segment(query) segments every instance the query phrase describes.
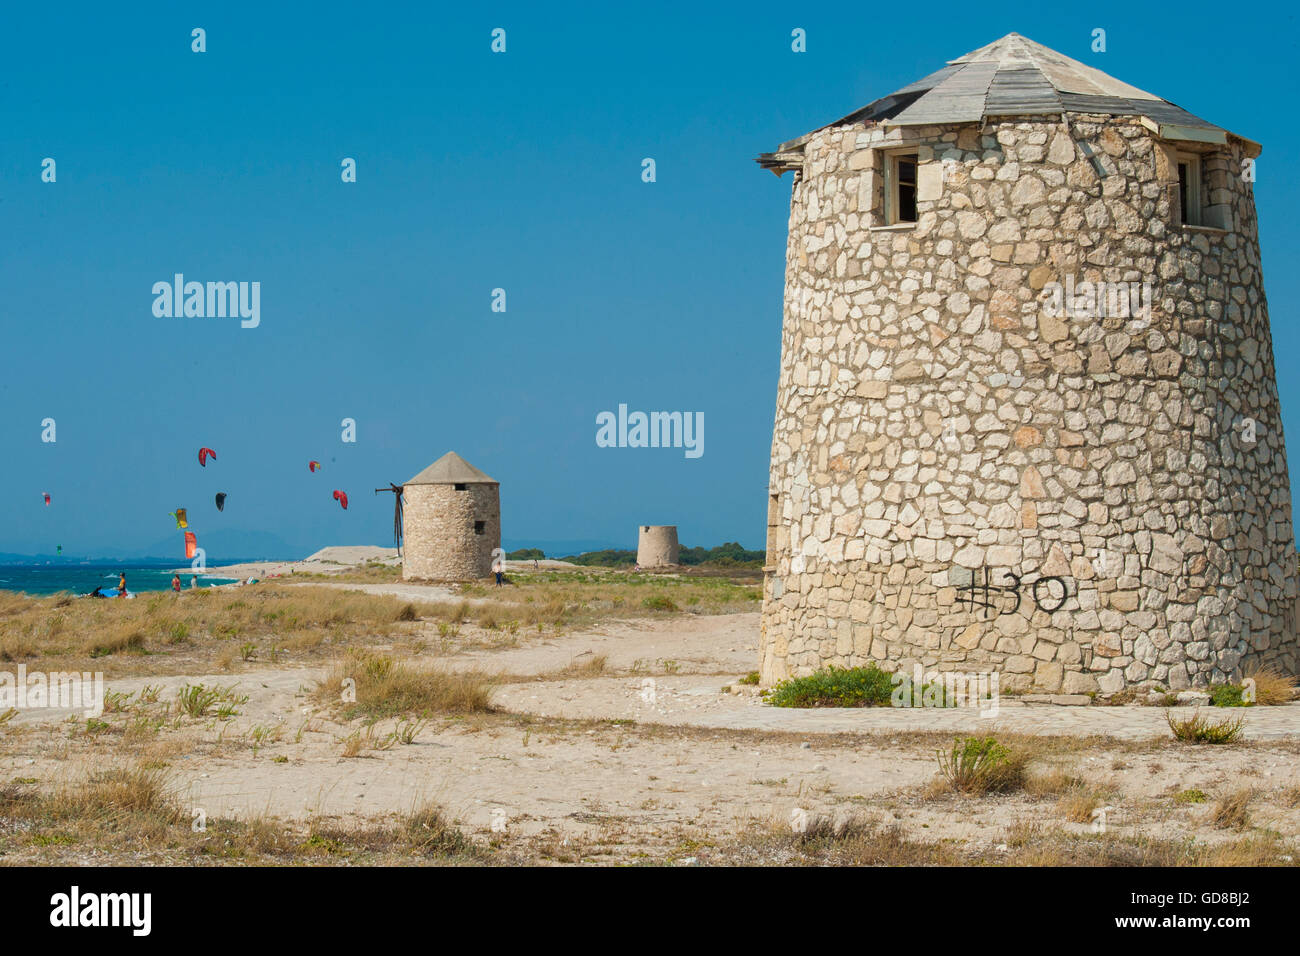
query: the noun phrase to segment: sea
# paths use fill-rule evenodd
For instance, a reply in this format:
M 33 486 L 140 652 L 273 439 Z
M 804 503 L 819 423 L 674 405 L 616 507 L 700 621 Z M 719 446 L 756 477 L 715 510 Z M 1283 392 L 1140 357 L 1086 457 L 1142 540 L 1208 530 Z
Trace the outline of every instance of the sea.
M 87 594 L 99 585 L 106 592 L 116 592 L 119 572 L 125 572 L 128 592 L 137 593 L 169 590 L 177 566 L 143 566 L 127 564 L 115 565 L 0 565 L 0 590 L 22 592 L 32 595 L 47 595 L 65 591 L 75 594 Z M 209 587 L 219 584 L 231 583 L 236 579 L 198 574 L 198 587 Z M 186 571 L 181 574 L 182 586 L 188 589 L 193 572 Z

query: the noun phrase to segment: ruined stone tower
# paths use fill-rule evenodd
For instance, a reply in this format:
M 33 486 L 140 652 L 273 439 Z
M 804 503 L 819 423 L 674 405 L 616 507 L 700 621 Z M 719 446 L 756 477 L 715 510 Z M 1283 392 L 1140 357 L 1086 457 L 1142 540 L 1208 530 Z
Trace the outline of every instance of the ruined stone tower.
M 1251 184 L 1258 145 L 1013 33 L 862 109 L 758 158 L 764 169 L 793 172 L 780 375 L 772 453 L 760 673 L 765 683 L 832 664 L 999 672 L 1004 689 L 1110 694 L 1146 681 L 1176 688 L 1227 678 L 1262 664 L 1296 672 L 1295 556 L 1289 488 Z
M 499 483 L 468 463 L 454 452 L 449 452 L 404 484 L 404 529 L 403 578 L 462 582 L 491 574 L 493 550 L 500 547 Z
M 680 551 L 676 526 L 640 526 L 638 538 L 637 563 L 642 568 L 666 566 L 676 566 L 679 562 Z

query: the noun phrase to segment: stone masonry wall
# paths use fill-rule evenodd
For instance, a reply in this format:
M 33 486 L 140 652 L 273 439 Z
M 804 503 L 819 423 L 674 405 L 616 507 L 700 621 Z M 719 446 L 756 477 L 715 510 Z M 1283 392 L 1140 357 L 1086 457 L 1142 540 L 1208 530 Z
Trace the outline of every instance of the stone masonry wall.
M 772 455 L 761 669 L 765 684 L 831 664 L 1000 672 L 1003 688 L 1108 694 L 1148 680 L 1177 688 L 1222 679 L 1254 664 L 1272 664 L 1294 674 L 1297 665 L 1295 553 L 1289 489 L 1251 186 L 1241 180 L 1242 144 L 1211 147 L 1204 165 L 1206 202 L 1226 231 L 1182 227 L 1172 149 L 1136 118 L 1073 114 L 1067 123 L 1039 118 L 954 128 L 835 127 L 812 135 L 792 192 L 781 367 Z M 1045 308 L 1052 286 L 1068 279 L 1150 282 L 1152 307 L 1145 323 L 1131 317 L 1053 317 Z M 914 226 L 880 228 L 887 151 L 910 143 L 919 147 L 918 221 Z M 1089 143 L 1105 178 L 1076 143 Z
M 492 550 L 500 546 L 499 485 L 471 482 L 458 492 L 452 484 L 424 485 L 407 485 L 404 491 L 404 529 L 403 578 L 449 581 L 472 580 L 490 575 Z M 484 521 L 483 534 L 475 534 L 475 521 Z

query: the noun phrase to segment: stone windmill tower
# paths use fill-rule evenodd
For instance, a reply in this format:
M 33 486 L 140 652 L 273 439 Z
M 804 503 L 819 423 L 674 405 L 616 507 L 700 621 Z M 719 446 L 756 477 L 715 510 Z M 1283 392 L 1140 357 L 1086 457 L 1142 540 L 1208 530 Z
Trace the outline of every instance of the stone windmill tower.
M 637 566 L 644 568 L 676 566 L 679 562 L 680 552 L 677 526 L 657 526 L 643 525 L 638 528 Z
M 449 452 L 404 484 L 403 504 L 404 535 L 403 578 L 445 581 L 472 580 L 491 574 L 493 550 L 500 547 L 499 483 L 467 462 L 454 452 Z
M 1146 681 L 1176 688 L 1222 680 L 1261 664 L 1296 672 L 1295 557 L 1290 494 L 1253 202 L 1254 143 L 1013 33 L 757 160 L 778 174 L 793 170 L 781 363 L 772 454 L 761 666 L 765 683 L 830 664 L 999 672 L 1003 688 L 1109 694 Z

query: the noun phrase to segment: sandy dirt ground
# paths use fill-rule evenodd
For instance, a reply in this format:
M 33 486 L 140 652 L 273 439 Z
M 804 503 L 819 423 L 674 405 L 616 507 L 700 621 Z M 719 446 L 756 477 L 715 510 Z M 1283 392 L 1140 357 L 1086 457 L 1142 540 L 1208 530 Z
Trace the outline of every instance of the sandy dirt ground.
M 1013 732 L 1077 737 L 1046 763 L 1112 787 L 1110 825 L 1151 834 L 1228 838 L 1209 823 L 1207 806 L 1177 804 L 1172 795 L 1197 788 L 1212 797 L 1247 783 L 1258 790 L 1256 823 L 1290 836 L 1300 832 L 1300 811 L 1271 795 L 1300 784 L 1300 704 L 1249 710 L 1245 745 L 1200 748 L 1171 741 L 1162 709 L 1151 707 L 1065 707 L 1004 701 L 996 719 L 968 710 L 789 710 L 770 707 L 735 683 L 757 660 L 757 613 L 619 621 L 565 633 L 519 634 L 514 646 L 441 648 L 432 625 L 419 661 L 451 668 L 479 668 L 502 677 L 492 697 L 497 713 L 460 719 L 434 718 L 410 744 L 343 757 L 343 740 L 363 723 L 345 724 L 309 696 L 323 670 L 238 663 L 232 673 L 112 680 L 108 690 L 129 693 L 154 684 L 164 701 L 186 683 L 232 686 L 248 698 L 231 720 L 196 720 L 162 731 L 149 753 L 168 768 L 185 803 L 210 815 L 304 817 L 316 815 L 356 820 L 409 811 L 431 798 L 472 834 L 489 836 L 494 812 L 506 822 L 508 839 L 574 841 L 591 860 L 677 860 L 685 843 L 705 846 L 747 826 L 788 820 L 797 809 L 835 816 L 858 814 L 901 826 L 911 837 L 997 847 L 1012 826 L 1047 819 L 1081 832 L 1088 825 L 1064 821 L 1050 803 L 1022 795 L 985 798 L 974 804 L 922 797 L 936 773 L 935 751 L 959 733 Z M 50 710 L 23 712 L 14 719 L 0 752 L 0 774 L 50 783 L 118 760 L 113 736 L 77 734 L 85 716 Z M 563 668 L 587 666 L 603 655 L 605 664 L 586 677 L 561 677 Z M 279 739 L 253 746 L 259 730 L 279 728 Z M 397 726 L 388 719 L 375 726 L 379 735 Z

